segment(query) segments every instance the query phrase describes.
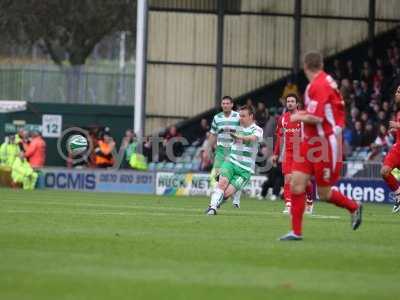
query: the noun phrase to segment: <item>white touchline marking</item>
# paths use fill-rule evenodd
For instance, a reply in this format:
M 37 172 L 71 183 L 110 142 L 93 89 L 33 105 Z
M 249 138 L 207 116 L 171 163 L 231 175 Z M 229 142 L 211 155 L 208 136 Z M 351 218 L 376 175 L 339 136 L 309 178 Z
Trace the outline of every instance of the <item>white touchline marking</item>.
M 310 217 L 320 219 L 341 219 L 341 217 L 339 216 L 322 215 L 321 215 L 313 214 L 314 215 L 310 215 Z
M 164 206 L 151 206 L 135 205 L 133 202 L 132 205 L 120 204 L 87 203 L 83 202 L 76 202 L 46 201 L 22 200 L 18 200 L 18 202 L 11 200 L 0 200 L 0 202 L 18 203 L 33 204 L 39 204 L 59 206 L 66 206 L 78 208 L 90 207 L 107 208 L 141 210 L 177 211 L 186 212 L 191 212 L 195 213 L 199 212 L 199 208 L 170 207 Z M 234 215 L 237 217 L 245 217 L 251 215 L 271 215 L 275 216 L 284 215 L 280 212 L 266 211 L 249 211 L 242 210 L 239 212 L 225 211 L 227 214 L 224 215 Z M 308 216 L 312 218 L 321 219 L 341 219 L 341 216 L 329 215 L 323 215 L 313 214 Z M 112 212 L 115 214 L 130 214 L 125 212 Z M 160 215 L 172 215 L 169 213 L 160 213 Z M 151 212 L 145 212 L 152 215 L 157 213 Z M 32 213 L 38 212 L 33 210 L 32 210 Z M 139 215 L 137 214 L 131 214 L 134 215 Z

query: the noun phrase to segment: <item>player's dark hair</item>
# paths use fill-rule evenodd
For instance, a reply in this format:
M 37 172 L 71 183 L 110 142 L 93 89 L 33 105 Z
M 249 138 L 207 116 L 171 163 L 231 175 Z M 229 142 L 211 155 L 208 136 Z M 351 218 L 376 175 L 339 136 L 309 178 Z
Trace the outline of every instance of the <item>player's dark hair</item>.
M 233 98 L 231 96 L 225 95 L 227 96 L 223 96 L 222 100 L 229 100 L 232 104 L 233 102 Z
M 245 105 L 241 106 L 239 110 L 247 110 L 250 116 L 251 114 L 254 118 L 255 112 L 255 110 L 253 106 L 249 105 Z
M 304 63 L 307 67 L 309 69 L 312 71 L 317 71 L 322 69 L 323 67 L 323 59 L 322 55 L 318 52 L 314 51 L 310 51 L 305 54 L 303 59 Z
M 295 98 L 296 102 L 296 103 L 300 103 L 300 100 L 297 94 L 293 93 L 289 93 L 285 98 L 285 102 L 289 97 Z

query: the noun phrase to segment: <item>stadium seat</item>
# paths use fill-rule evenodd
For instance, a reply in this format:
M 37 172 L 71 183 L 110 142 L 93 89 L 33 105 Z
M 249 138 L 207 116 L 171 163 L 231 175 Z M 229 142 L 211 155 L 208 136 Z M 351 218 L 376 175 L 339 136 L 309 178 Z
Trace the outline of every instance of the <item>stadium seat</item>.
M 175 168 L 175 164 L 172 162 L 168 162 L 168 164 L 167 162 L 163 168 L 163 170 L 169 171 L 173 171 Z
M 151 171 L 155 171 L 156 169 L 156 163 L 152 162 L 150 162 L 148 166 L 148 170 Z
M 163 170 L 164 166 L 165 166 L 165 162 L 160 162 L 156 163 L 156 170 L 159 170 L 157 171 L 162 170 Z
M 189 163 L 185 163 L 183 169 L 183 171 L 187 172 L 192 171 L 193 164 L 190 162 Z
M 183 172 L 184 168 L 184 164 L 182 163 L 176 163 L 175 166 L 175 171 L 178 172 Z

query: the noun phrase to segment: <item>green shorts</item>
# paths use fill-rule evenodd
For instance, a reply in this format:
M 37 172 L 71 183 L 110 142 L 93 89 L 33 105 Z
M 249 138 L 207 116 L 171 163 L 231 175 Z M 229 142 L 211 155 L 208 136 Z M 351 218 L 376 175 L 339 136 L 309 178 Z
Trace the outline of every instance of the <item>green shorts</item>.
M 251 176 L 251 172 L 247 171 L 233 163 L 229 161 L 226 161 L 222 164 L 220 172 L 221 176 L 226 177 L 231 185 L 234 186 L 237 191 L 242 190 L 248 182 L 249 181 Z
M 220 169 L 223 163 L 229 156 L 230 151 L 230 147 L 217 146 L 215 152 L 213 167 L 213 169 Z

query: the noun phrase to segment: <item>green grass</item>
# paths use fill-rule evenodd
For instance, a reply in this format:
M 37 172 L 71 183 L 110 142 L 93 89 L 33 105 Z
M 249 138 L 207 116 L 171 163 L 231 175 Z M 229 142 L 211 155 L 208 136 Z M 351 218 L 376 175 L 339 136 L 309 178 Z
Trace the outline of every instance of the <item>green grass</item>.
M 305 221 L 305 240 L 301 242 L 278 242 L 277 238 L 288 231 L 288 217 L 281 214 L 282 203 L 244 199 L 240 210 L 232 209 L 230 204 L 224 206 L 217 218 L 202 215 L 209 199 L 196 197 L 175 197 L 135 196 L 123 194 L 81 193 L 50 191 L 25 192 L 2 189 L 0 193 L 0 299 L 151 299 L 375 299 L 397 299 L 400 291 L 400 215 L 390 214 L 391 206 L 366 204 L 364 222 L 359 231 L 354 232 L 350 229 L 348 213 L 330 205 L 317 203 L 315 217 L 307 217 Z M 334 217 L 324 218 L 320 215 Z

